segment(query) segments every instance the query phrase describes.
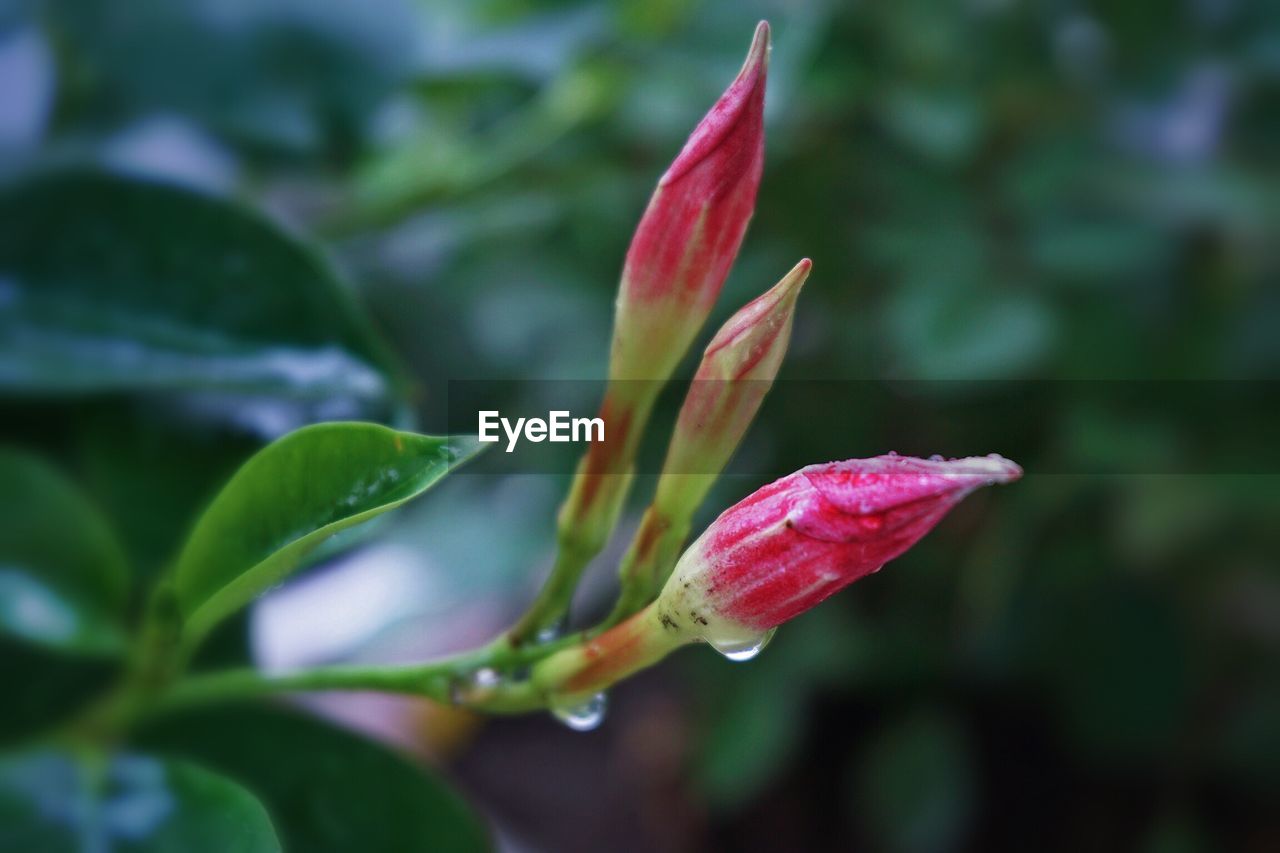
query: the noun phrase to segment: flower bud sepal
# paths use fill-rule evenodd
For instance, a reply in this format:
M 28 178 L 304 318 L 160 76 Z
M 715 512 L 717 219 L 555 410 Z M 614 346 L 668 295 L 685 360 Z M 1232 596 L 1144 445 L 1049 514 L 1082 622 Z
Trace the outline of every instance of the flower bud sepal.
M 535 689 L 545 697 L 548 708 L 571 707 L 582 703 L 621 680 L 656 663 L 678 648 L 699 638 L 695 631 L 683 630 L 654 604 L 640 611 L 627 620 L 581 644 L 553 654 L 536 665 L 533 670 L 532 679 Z

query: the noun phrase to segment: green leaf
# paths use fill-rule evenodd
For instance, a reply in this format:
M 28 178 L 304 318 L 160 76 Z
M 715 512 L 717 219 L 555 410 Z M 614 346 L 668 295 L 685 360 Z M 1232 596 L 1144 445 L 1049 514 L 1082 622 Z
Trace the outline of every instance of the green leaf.
M 0 373 L 0 390 L 65 394 L 116 392 L 200 392 L 190 408 L 219 410 L 225 418 L 304 422 L 322 417 L 385 415 L 398 382 L 395 368 L 366 319 L 331 269 L 312 251 L 265 220 L 236 205 L 184 189 L 88 171 L 67 171 L 32 179 L 0 193 Z M 243 404 L 244 394 L 266 399 L 276 407 L 268 411 Z M 282 406 L 309 407 L 301 421 Z M 238 395 L 232 407 L 216 395 Z
M 125 622 L 129 588 L 129 573 L 123 553 L 113 534 L 96 509 L 88 503 L 75 486 L 48 465 L 21 452 L 0 448 L 0 597 L 0 630 L 29 642 L 67 651 L 101 654 L 119 653 L 125 645 Z
M 101 762 L 50 751 L 26 752 L 0 760 L 0 849 L 59 853 L 63 851 L 111 851 L 121 853 L 265 853 L 282 849 L 263 805 L 239 785 L 196 765 L 138 755 L 117 755 Z
M 330 423 L 303 428 L 280 439 L 254 455 L 230 480 L 200 519 L 178 558 L 174 576 L 175 588 L 191 640 L 197 640 L 214 624 L 287 576 L 327 538 L 414 498 L 484 447 L 472 439 L 424 436 L 366 423 Z
M 485 827 L 459 796 L 423 768 L 414 766 L 375 743 L 298 713 L 266 708 L 236 707 L 189 713 L 159 719 L 138 735 L 147 747 L 199 761 L 247 784 L 266 804 L 286 849 L 319 853 L 342 853 L 356 849 L 365 853 L 397 853 L 404 850 L 479 851 L 491 849 Z

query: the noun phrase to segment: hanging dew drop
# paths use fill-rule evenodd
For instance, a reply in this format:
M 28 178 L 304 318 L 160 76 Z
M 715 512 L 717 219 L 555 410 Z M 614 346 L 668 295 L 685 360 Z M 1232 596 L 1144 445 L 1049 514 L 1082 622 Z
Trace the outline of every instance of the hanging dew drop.
M 568 617 L 566 616 L 559 619 L 553 624 L 543 628 L 536 633 L 534 638 L 536 643 L 541 644 L 549 643 L 558 639 L 564 635 L 568 626 Z
M 740 640 L 727 642 L 712 640 L 708 641 L 714 649 L 728 659 L 735 662 L 744 662 L 755 658 L 768 644 L 776 632 L 776 627 L 770 629 L 758 637 L 744 641 Z
M 575 705 L 567 706 L 552 707 L 551 712 L 557 719 L 569 728 L 575 731 L 590 731 L 600 726 L 606 716 L 607 700 L 604 693 L 597 693 L 586 701 Z

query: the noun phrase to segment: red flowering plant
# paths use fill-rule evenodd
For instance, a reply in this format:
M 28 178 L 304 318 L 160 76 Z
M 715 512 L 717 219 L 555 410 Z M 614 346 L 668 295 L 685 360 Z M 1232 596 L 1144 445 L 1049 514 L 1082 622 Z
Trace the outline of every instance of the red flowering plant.
M 760 23 L 741 71 L 699 124 L 655 189 L 626 254 L 616 306 L 608 380 L 600 410 L 608 438 L 587 446 L 558 517 L 558 556 L 539 594 L 515 625 L 484 646 L 446 659 L 396 666 L 330 666 L 271 675 L 252 669 L 187 671 L 214 628 L 262 592 L 282 581 L 333 535 L 417 497 L 481 448 L 475 440 L 418 435 L 367 423 L 322 423 L 291 432 L 250 457 L 210 503 L 154 589 L 136 637 L 103 621 L 56 640 L 127 658 L 121 683 L 71 725 L 74 734 L 109 743 L 140 720 L 186 706 L 292 690 L 371 690 L 416 695 L 493 714 L 550 710 L 577 728 L 595 723 L 604 689 L 689 643 L 707 643 L 734 660 L 754 655 L 777 627 L 905 552 L 974 489 L 1019 478 L 1019 466 L 997 456 L 918 459 L 891 454 L 808 466 L 758 490 L 725 511 L 690 544 L 693 519 L 758 413 L 784 359 L 800 294 L 813 266 L 806 258 L 728 319 L 708 342 L 679 412 L 652 499 L 619 565 L 620 591 L 613 608 L 599 624 L 567 634 L 559 631 L 583 572 L 611 537 L 634 478 L 635 459 L 659 393 L 701 332 L 731 269 L 752 215 L 763 169 L 765 92 L 770 50 L 770 28 Z M 28 484 L 33 518 L 42 503 L 69 505 L 61 487 L 39 487 L 48 474 L 27 460 L 0 455 L 0 469 L 11 482 Z M 2 543 L 15 559 L 71 547 L 52 529 L 23 523 L 19 540 Z M 97 599 L 124 602 L 123 581 L 113 582 Z
M 271 526 L 278 545 L 233 577 L 210 559 L 212 541 L 241 541 L 233 522 L 246 504 L 277 505 L 263 496 L 259 469 L 312 465 L 323 452 L 328 424 L 285 436 L 249 461 L 208 509 L 155 598 L 133 683 L 144 686 L 98 708 L 99 725 L 164 708 L 281 691 L 351 689 L 414 694 L 497 714 L 549 709 L 579 728 L 597 721 L 602 690 L 686 644 L 705 642 L 735 660 L 754 655 L 777 627 L 905 552 L 973 489 L 1019 478 L 1019 466 L 997 456 L 949 460 L 883 456 L 812 465 L 760 489 L 725 511 L 689 546 L 692 520 L 761 406 L 785 356 L 799 295 L 813 264 L 804 258 L 775 285 L 736 312 L 710 339 L 681 407 L 654 495 L 620 564 L 620 592 L 613 609 L 599 625 L 569 634 L 558 633 L 584 570 L 611 537 L 633 479 L 636 454 L 659 392 L 701 330 L 731 269 L 751 217 L 763 168 L 765 91 L 770 47 L 769 26 L 761 22 L 739 75 L 694 130 L 652 195 L 627 252 L 618 294 L 608 382 L 601 407 L 608 439 L 588 446 L 558 516 L 558 556 L 537 598 L 511 629 L 479 649 L 446 659 L 402 666 L 336 666 L 271 676 L 247 669 L 175 678 L 212 626 L 291 571 L 305 554 L 335 531 L 410 499 L 475 452 L 479 445 L 365 427 L 365 470 L 353 481 L 335 521 L 302 532 Z M 362 506 L 360 494 L 380 493 L 376 506 Z

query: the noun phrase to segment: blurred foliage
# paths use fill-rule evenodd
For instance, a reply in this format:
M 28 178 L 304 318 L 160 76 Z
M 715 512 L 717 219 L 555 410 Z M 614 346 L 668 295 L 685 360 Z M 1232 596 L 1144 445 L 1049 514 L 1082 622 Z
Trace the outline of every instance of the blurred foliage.
M 757 662 L 740 668 L 692 651 L 676 664 L 696 728 L 684 796 L 707 811 L 679 846 L 945 849 L 1275 849 L 1280 840 L 1273 804 L 1280 795 L 1280 541 L 1274 410 L 1280 349 L 1280 8 L 1273 2 L 932 2 L 573 0 L 25 2 L 0 2 L 0 367 L 5 441 L 36 452 L 113 524 L 139 577 L 168 562 L 206 500 L 253 449 L 301 422 L 357 415 L 445 432 L 450 378 L 595 379 L 604 375 L 613 291 L 630 232 L 658 175 L 736 68 L 756 17 L 773 23 L 766 171 L 755 221 L 712 324 L 772 283 L 801 255 L 814 259 L 783 379 L 874 380 L 888 393 L 832 395 L 819 408 L 769 405 L 704 512 L 706 519 L 768 475 L 834 455 L 1028 450 L 1024 482 L 965 504 L 909 556 L 783 631 Z M 555 489 L 497 476 L 465 478 L 391 534 L 430 556 L 436 622 L 457 633 L 438 603 L 494 598 L 488 629 L 523 601 L 551 544 Z M 24 685 L 0 713 L 5 740 L 86 699 L 105 662 L 58 653 L 27 639 L 4 638 L 3 677 Z M 308 777 L 259 777 L 276 745 L 251 736 L 261 755 L 218 758 L 194 739 L 183 748 L 264 799 L 283 841 L 314 850 L 343 835 L 324 805 L 290 804 Z M 1124 418 L 1064 379 L 1130 382 L 1136 397 L 1171 379 L 1143 418 Z M 1223 426 L 1206 386 L 1246 380 L 1259 409 Z M 568 832 L 546 816 L 522 827 L 536 843 Z M 902 399 L 917 413 L 961 407 L 966 430 L 943 417 L 902 418 Z M 520 767 L 530 787 L 550 784 L 565 767 Z M 1005 390 L 947 380 L 965 379 L 1028 380 Z M 654 421 L 669 424 L 678 389 Z
M 164 850 L 200 853 L 251 853 L 281 850 L 270 821 L 261 804 L 241 787 L 198 766 L 137 755 L 121 755 L 104 762 L 91 757 L 79 762 L 54 753 L 31 752 L 0 760 L 0 841 L 6 849 L 57 853 L 81 850 Z
M 243 781 L 267 806 L 285 849 L 340 853 L 355 849 L 381 851 L 435 849 L 468 853 L 489 848 L 488 834 L 461 799 L 444 785 L 385 749 L 359 737 L 296 713 L 260 708 L 237 708 L 179 715 L 159 722 L 140 734 L 143 745 L 193 759 Z

